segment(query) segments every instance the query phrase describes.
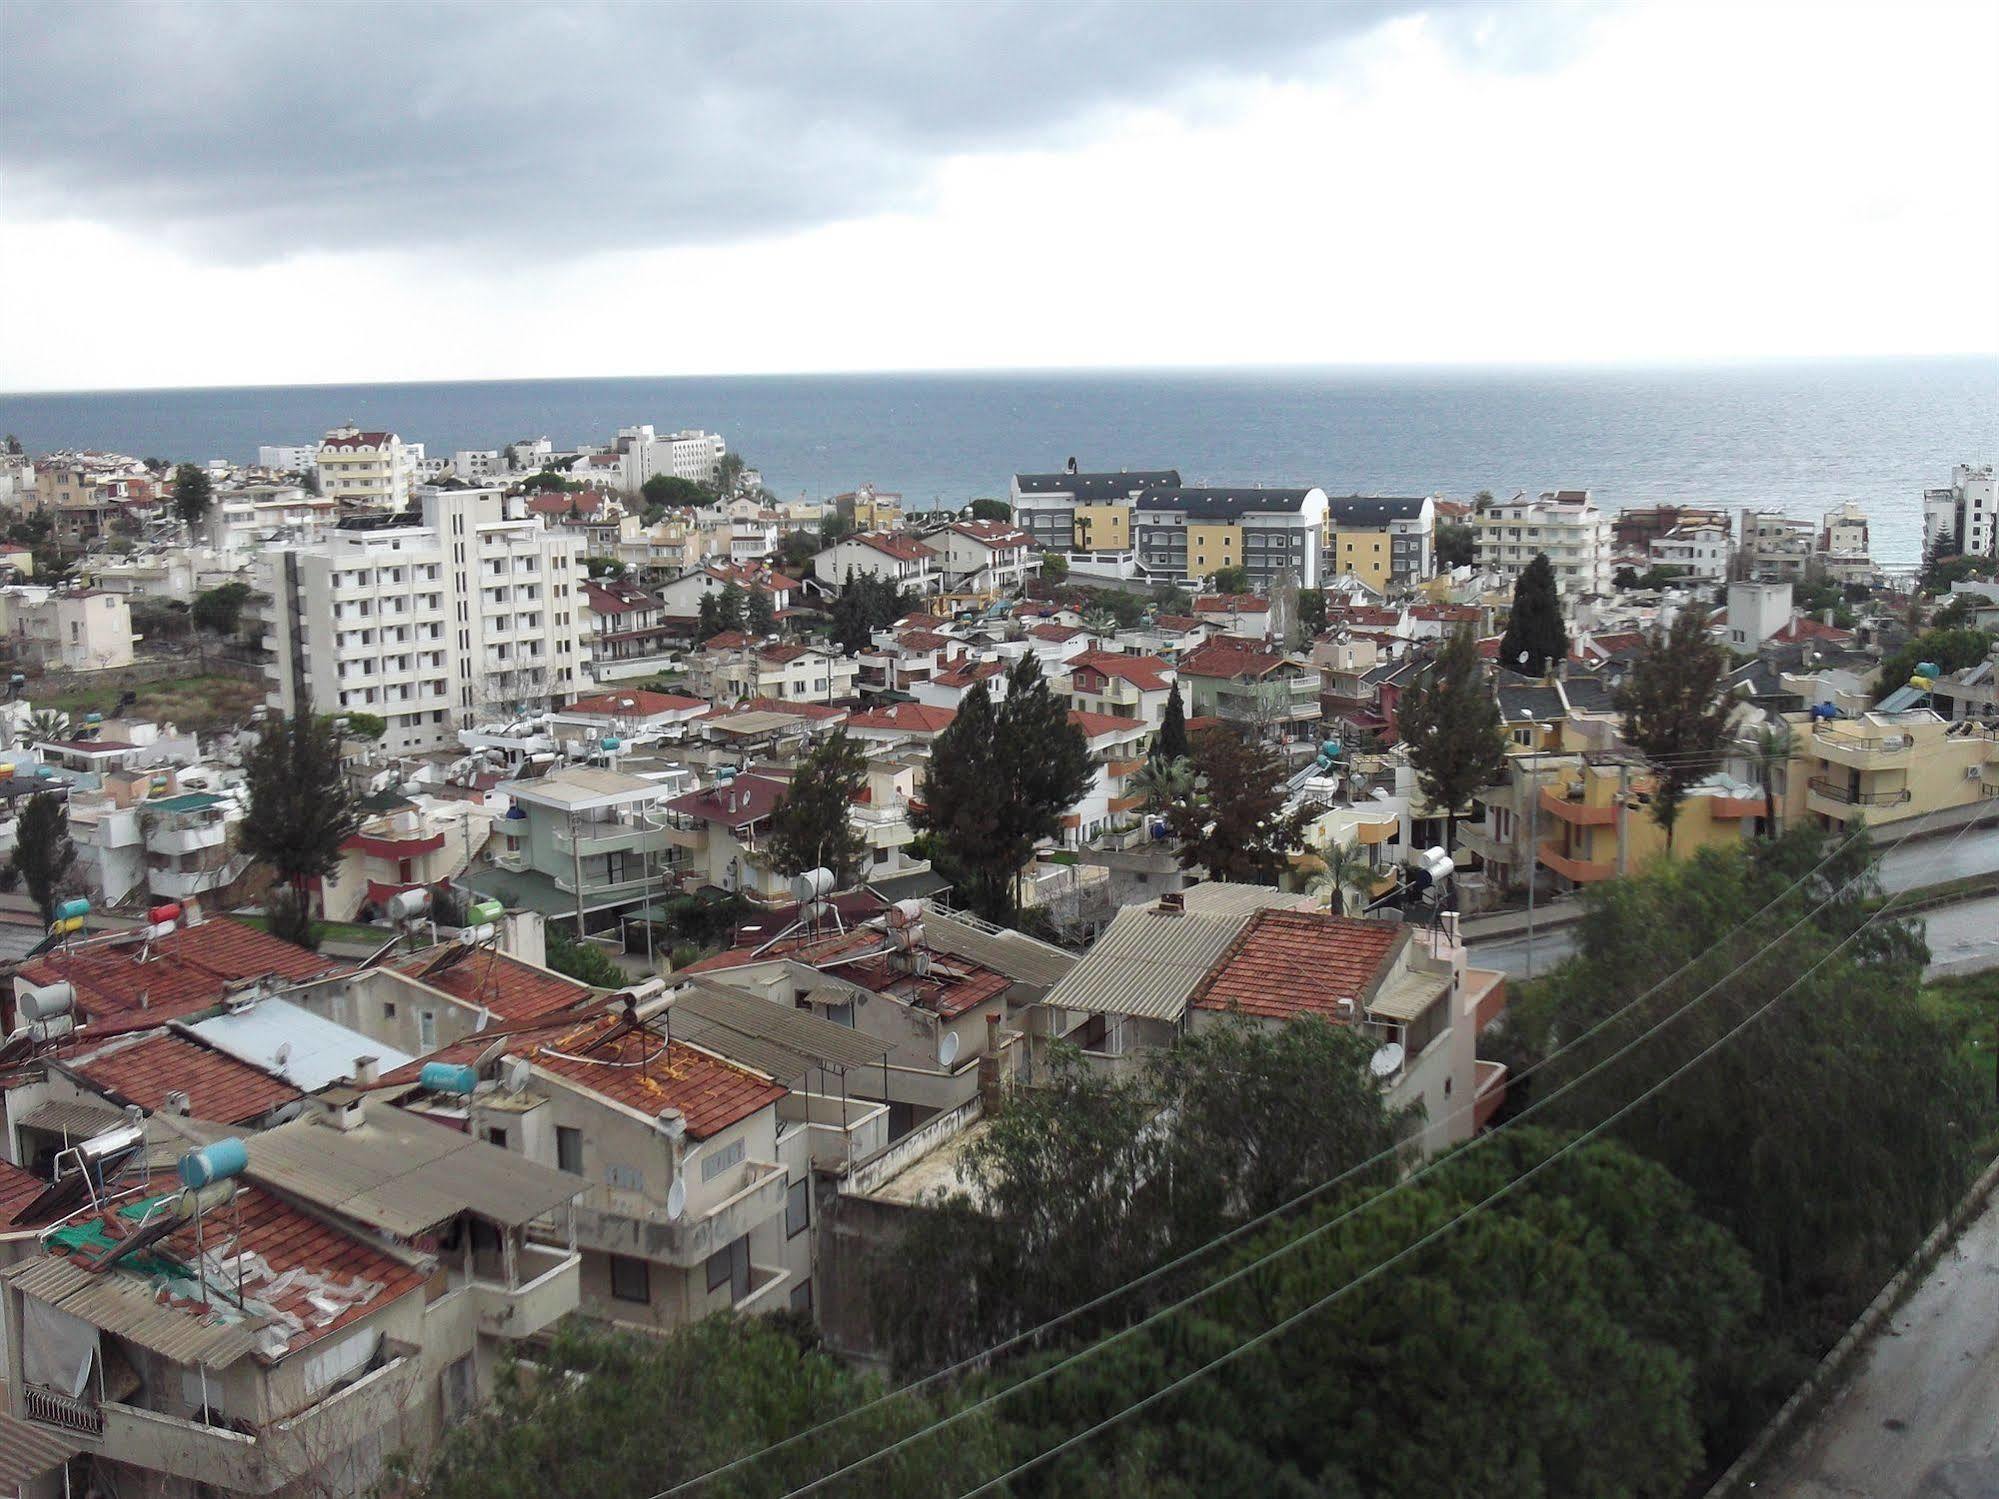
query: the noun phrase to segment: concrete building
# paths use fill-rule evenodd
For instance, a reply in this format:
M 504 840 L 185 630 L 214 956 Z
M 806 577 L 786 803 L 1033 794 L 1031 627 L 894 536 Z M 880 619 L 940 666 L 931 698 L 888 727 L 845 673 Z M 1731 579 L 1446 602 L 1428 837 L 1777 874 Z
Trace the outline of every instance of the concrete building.
M 1066 664 L 1067 682 L 1054 682 L 1056 691 L 1065 691 L 1070 707 L 1087 714 L 1130 721 L 1153 733 L 1161 727 L 1178 673 L 1170 663 L 1155 656 L 1091 649 L 1070 657 Z
M 848 536 L 813 557 L 814 573 L 821 583 L 837 590 L 850 575 L 869 576 L 923 596 L 935 596 L 943 586 L 944 574 L 937 555 L 926 543 L 901 533 L 867 533 Z
M 325 714 L 362 710 L 388 719 L 384 748 L 395 754 L 455 747 L 458 731 L 496 712 L 531 711 L 576 691 L 585 681 L 586 615 L 577 539 L 547 528 L 493 490 L 425 490 L 419 515 L 355 516 L 341 522 L 325 542 L 264 553 L 257 568 L 273 706 L 288 714 L 303 706 Z
M 307 475 L 316 471 L 322 443 L 307 443 L 295 445 L 261 445 L 258 449 L 257 466 L 280 474 L 303 473 Z
M 1801 811 L 1829 829 L 1849 830 L 1864 822 L 1869 828 L 1889 828 L 1927 817 L 1934 828 L 1946 813 L 1968 820 L 1999 790 L 1999 744 L 1990 725 L 1978 719 L 1947 720 L 1927 707 L 1897 712 L 1869 711 L 1854 719 L 1792 718 L 1798 749 L 1791 763 L 1792 782 L 1803 794 Z
M 389 511 L 400 511 L 410 502 L 414 456 L 394 432 L 363 431 L 350 424 L 327 432 L 319 447 L 316 460 L 321 495 L 340 504 Z
M 0 587 L 0 636 L 6 640 L 17 662 L 70 671 L 104 670 L 132 665 L 134 637 L 128 602 L 123 595 L 98 589 L 56 588 L 27 584 Z
M 1213 717 L 1264 737 L 1295 738 L 1322 718 L 1322 673 L 1309 662 L 1235 637 L 1216 637 L 1177 664 L 1189 717 Z
M 1654 567 L 1678 568 L 1689 577 L 1719 581 L 1729 576 L 1733 553 L 1732 543 L 1727 528 L 1695 525 L 1676 527 L 1649 541 L 1649 558 Z
M 324 540 L 338 517 L 338 501 L 310 493 L 298 485 L 249 481 L 216 486 L 213 502 L 201 529 L 209 549 L 232 563 L 278 543 L 311 544 Z
M 1923 498 L 1925 556 L 1939 547 L 1945 552 L 1965 555 L 1992 556 L 1999 547 L 1999 499 L 1995 499 L 1993 465 L 1958 464 L 1953 469 L 1950 486 L 1925 490 Z
M 1739 572 L 1748 579 L 1770 581 L 1799 581 L 1813 564 L 1816 536 L 1807 522 L 1779 513 L 1744 509 L 1738 533 Z
M 1729 585 L 1726 617 L 1726 644 L 1739 653 L 1753 653 L 1764 642 L 1777 636 L 1791 624 L 1793 616 L 1793 591 L 1790 582 L 1736 582 Z
M 1182 478 L 1176 469 L 1078 473 L 1072 463 L 1067 472 L 1012 475 L 1010 498 L 1015 524 L 1028 533 L 1039 547 L 1071 558 L 1128 555 L 1132 548 L 1132 508 L 1139 496 L 1151 490 L 1180 488 Z
M 1379 593 L 1391 586 L 1410 587 L 1428 578 L 1434 569 L 1435 503 L 1433 497 L 1356 497 L 1329 497 L 1327 515 L 1328 575 L 1347 574 L 1359 577 Z
M 614 448 L 620 480 L 626 494 L 637 494 L 649 479 L 656 476 L 673 477 L 704 485 L 714 484 L 721 460 L 727 453 L 727 444 L 720 435 L 699 430 L 684 430 L 661 436 L 649 424 L 620 429 Z
M 595 766 L 566 766 L 541 776 L 507 782 L 497 789 L 512 805 L 493 830 L 499 841 L 491 856 L 501 875 L 477 877 L 478 887 L 512 905 L 526 905 L 557 918 L 567 917 L 585 933 L 617 926 L 621 914 L 678 890 L 681 876 L 692 867 L 683 842 L 672 839 L 665 800 L 669 788 L 655 781 Z
M 320 911 L 327 920 L 352 921 L 366 912 L 377 915 L 394 896 L 404 891 L 432 886 L 462 875 L 485 847 L 494 819 L 481 804 L 467 800 L 443 800 L 426 796 L 410 798 L 392 794 L 363 803 L 361 827 L 342 844 L 340 861 L 333 874 L 320 883 Z
M 855 491 L 836 495 L 831 502 L 832 511 L 858 531 L 890 531 L 900 528 L 904 519 L 903 496 L 899 493 L 879 491 L 872 483 L 859 485 Z
M 1195 583 L 1224 568 L 1244 567 L 1254 589 L 1264 590 L 1287 569 L 1302 587 L 1319 588 L 1325 575 L 1324 548 L 1328 501 L 1318 488 L 1170 488 L 1149 489 L 1135 502 L 1133 522 L 1137 567 L 1147 576 Z
M 1555 573 L 1558 590 L 1565 597 L 1607 593 L 1610 588 L 1610 522 L 1586 490 L 1547 491 L 1531 501 L 1523 492 L 1506 501 L 1496 501 L 1474 512 L 1471 521 L 1475 534 L 1477 566 L 1510 587 L 1537 555 L 1546 555 Z
M 970 520 L 957 522 L 924 539 L 943 573 L 942 593 L 948 598 L 970 604 L 987 604 L 1000 597 L 1016 595 L 1040 570 L 1040 561 L 1027 533 L 1005 522 Z

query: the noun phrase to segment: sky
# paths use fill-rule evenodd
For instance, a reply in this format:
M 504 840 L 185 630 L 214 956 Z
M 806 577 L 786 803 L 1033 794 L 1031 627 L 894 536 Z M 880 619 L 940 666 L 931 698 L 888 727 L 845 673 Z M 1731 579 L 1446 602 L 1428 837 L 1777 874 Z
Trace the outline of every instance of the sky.
M 0 123 L 0 390 L 866 370 L 1294 364 L 1664 362 L 1999 351 L 1999 4 L 1756 0 L 1224 3 L 688 0 L 647 5 L 93 4 L 12 0 Z

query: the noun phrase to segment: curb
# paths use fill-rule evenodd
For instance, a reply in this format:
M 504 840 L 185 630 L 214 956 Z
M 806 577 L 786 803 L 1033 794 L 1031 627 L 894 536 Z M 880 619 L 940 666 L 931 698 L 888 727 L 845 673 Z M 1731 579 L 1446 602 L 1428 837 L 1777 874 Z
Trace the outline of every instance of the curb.
M 1747 1492 L 1743 1485 L 1749 1475 L 1791 1431 L 1805 1406 L 1817 1395 L 1828 1392 L 1860 1348 L 1884 1323 L 1916 1278 L 1926 1272 L 1999 1186 L 1999 1159 L 1985 1169 L 1946 1218 L 1938 1224 L 1738 1458 L 1706 1492 L 1704 1499 L 1726 1499 L 1730 1495 Z

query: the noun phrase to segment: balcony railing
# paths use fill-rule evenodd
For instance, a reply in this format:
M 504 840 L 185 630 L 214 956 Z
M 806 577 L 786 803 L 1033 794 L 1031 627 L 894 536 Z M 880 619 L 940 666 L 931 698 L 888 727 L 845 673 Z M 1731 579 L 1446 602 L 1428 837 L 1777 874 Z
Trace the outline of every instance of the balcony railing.
M 1911 800 L 1912 792 L 1907 788 L 1868 791 L 1856 790 L 1845 784 L 1821 778 L 1813 778 L 1809 785 L 1810 792 L 1827 800 L 1849 805 L 1872 806 L 1900 805 Z
M 22 1390 L 24 1415 L 29 1419 L 42 1424 L 94 1436 L 101 1435 L 103 1428 L 103 1413 L 95 1402 L 38 1384 L 24 1383 Z

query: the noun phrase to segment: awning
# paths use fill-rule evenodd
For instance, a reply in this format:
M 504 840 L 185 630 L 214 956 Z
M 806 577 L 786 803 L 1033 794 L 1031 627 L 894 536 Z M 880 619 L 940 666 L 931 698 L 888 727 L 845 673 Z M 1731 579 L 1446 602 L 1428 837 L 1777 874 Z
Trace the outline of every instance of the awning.
M 1369 1017 L 1407 1023 L 1417 1018 L 1449 990 L 1451 975 L 1421 972 L 1411 970 L 1393 977 L 1374 998 L 1364 1003 Z
M 1386 822 L 1361 822 L 1356 824 L 1354 831 L 1357 841 L 1364 845 L 1377 845 L 1394 840 L 1399 830 L 1399 822 L 1394 821 Z
M 82 1445 L 54 1430 L 0 1413 L 0 1487 L 9 1490 L 28 1484 L 56 1468 L 82 1451 Z
M 126 1122 L 122 1111 L 73 1102 L 45 1101 L 17 1120 L 18 1126 L 63 1134 L 80 1139 L 89 1138 Z
M 223 1368 L 255 1350 L 254 1336 L 241 1325 L 213 1321 L 155 1300 L 152 1287 L 119 1273 L 93 1274 L 61 1256 L 46 1255 L 16 1263 L 0 1273 L 29 1297 L 48 1304 L 158 1354 L 172 1362 Z

